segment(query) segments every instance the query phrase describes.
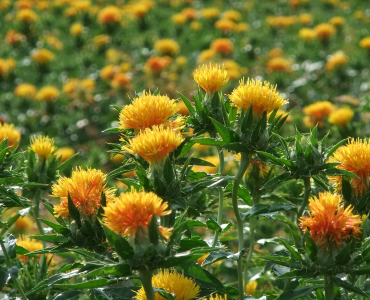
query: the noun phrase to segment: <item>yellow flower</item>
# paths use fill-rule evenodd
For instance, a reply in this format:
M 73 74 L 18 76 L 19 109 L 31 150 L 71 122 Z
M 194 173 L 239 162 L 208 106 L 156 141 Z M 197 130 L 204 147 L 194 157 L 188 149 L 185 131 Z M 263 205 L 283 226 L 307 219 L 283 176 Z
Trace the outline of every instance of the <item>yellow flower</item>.
M 158 274 L 153 276 L 152 281 L 152 286 L 158 288 L 162 288 L 168 292 L 175 295 L 176 300 L 189 300 L 197 297 L 200 292 L 199 286 L 191 279 L 186 277 L 182 274 L 178 273 L 175 271 L 170 271 L 167 269 L 163 270 L 160 270 Z M 143 286 L 137 293 L 134 299 L 139 300 L 147 300 Z M 164 300 L 164 298 L 157 293 L 155 295 L 155 300 Z
M 56 183 L 52 187 L 52 196 L 61 198 L 61 204 L 53 207 L 57 217 L 61 216 L 66 219 L 69 215 L 68 202 L 68 194 L 70 195 L 71 199 L 76 207 L 80 212 L 83 218 L 90 216 L 95 216 L 100 206 L 101 195 L 104 193 L 108 204 L 114 198 L 115 189 L 108 189 L 106 186 L 106 179 L 107 175 L 103 174 L 100 170 L 92 169 L 83 170 L 80 166 L 73 171 L 72 172 L 71 178 L 64 177 L 60 177 Z
M 0 59 L 0 77 L 2 76 L 6 77 L 7 76 L 14 70 L 16 63 L 17 62 L 13 59 Z
M 15 223 L 14 224 L 16 229 L 20 231 L 26 231 L 28 232 L 33 228 L 34 222 L 30 217 L 26 216 L 24 217 L 19 217 Z
M 220 12 L 220 10 L 216 7 L 210 7 L 212 8 L 208 8 L 202 9 L 201 13 L 203 18 L 208 19 L 213 19 L 217 18 Z
M 78 10 L 74 7 L 68 7 L 64 12 L 64 14 L 65 16 L 70 18 L 74 17 L 78 14 Z
M 329 23 L 336 27 L 342 27 L 345 23 L 345 19 L 341 17 L 334 17 L 330 19 Z
M 306 26 L 312 23 L 313 18 L 311 14 L 306 14 L 308 13 L 304 14 L 303 14 L 299 16 L 299 21 L 300 19 L 301 24 Z
M 54 145 L 54 139 L 47 136 L 33 136 L 31 139 L 31 143 L 29 149 L 30 150 L 36 153 L 40 159 L 42 158 L 46 159 L 52 156 L 57 148 Z
M 19 237 L 16 244 L 26 249 L 31 252 L 43 249 L 43 245 L 42 243 L 32 239 L 31 239 L 27 237 L 25 238 Z M 27 264 L 28 258 L 28 256 L 24 255 L 18 255 L 18 258 L 25 264 Z
M 207 93 L 212 94 L 218 91 L 228 82 L 229 78 L 228 74 L 224 67 L 210 63 L 209 65 L 204 65 L 196 69 L 193 74 L 193 77 L 196 83 L 204 89 Z
M 175 41 L 171 39 L 162 39 L 157 41 L 156 41 L 154 45 L 154 49 L 161 55 L 175 55 L 179 53 L 180 48 L 179 44 Z
M 202 29 L 202 23 L 197 21 L 192 21 L 190 24 L 190 28 L 195 31 L 198 31 Z
M 366 37 L 362 39 L 361 40 L 359 44 L 360 46 L 361 47 L 365 49 L 370 50 L 370 37 Z
M 363 195 L 367 191 L 370 181 L 370 145 L 369 140 L 365 139 L 364 140 L 360 139 L 351 139 L 348 144 L 340 147 L 334 152 L 332 157 L 329 158 L 328 162 L 340 162 L 341 164 L 335 167 L 355 174 L 360 178 L 352 178 L 350 182 L 353 190 L 354 190 L 356 197 Z M 342 188 L 342 176 L 331 176 L 328 178 L 335 186 L 337 192 L 341 192 Z
M 55 100 L 59 97 L 60 93 L 58 89 L 52 86 L 44 86 L 46 87 L 42 87 L 38 92 L 35 97 L 35 99 L 39 101 L 43 101 L 50 102 Z
M 37 91 L 35 86 L 31 84 L 25 83 L 17 86 L 14 91 L 14 94 L 17 96 L 31 99 L 35 96 Z
M 211 49 L 218 53 L 225 54 L 223 55 L 228 55 L 232 52 L 234 47 L 233 46 L 232 42 L 227 38 L 218 38 L 220 39 L 215 39 L 211 44 Z
M 274 16 L 272 17 L 267 17 L 266 20 L 267 24 L 275 28 L 286 28 L 291 26 L 295 24 L 297 20 L 298 19 L 294 16 Z
M 147 60 L 147 61 L 144 68 L 144 71 L 148 72 L 150 71 L 154 73 L 154 74 L 158 74 L 166 68 L 172 63 L 172 58 L 168 56 L 161 57 L 155 56 L 151 57 Z
M 168 204 L 165 202 L 155 194 L 151 192 L 141 192 L 133 191 L 135 192 L 121 193 L 120 197 L 115 197 L 112 202 L 111 200 L 104 209 L 105 213 L 104 212 L 103 222 L 107 227 L 118 234 L 130 235 L 130 239 L 134 239 L 138 233 L 141 237 L 147 235 L 147 230 L 154 214 L 157 217 L 167 215 L 172 212 L 168 208 Z
M 319 193 L 318 198 L 314 196 L 309 201 L 309 217 L 300 217 L 300 226 L 304 232 L 308 230 L 315 243 L 321 246 L 329 247 L 329 243 L 335 243 L 338 245 L 342 245 L 344 239 L 350 238 L 352 233 L 356 238 L 360 234 L 361 230 L 360 226 L 361 222 L 361 216 L 352 214 L 353 208 L 351 205 L 344 209 L 342 196 L 326 192 L 324 193 Z
M 166 156 L 182 143 L 184 139 L 180 133 L 175 132 L 170 128 L 166 128 L 161 125 L 159 126 L 153 126 L 152 129 L 147 128 L 146 130 L 139 133 L 136 137 L 129 141 L 127 145 L 122 147 L 122 151 L 131 154 L 136 154 L 140 156 L 144 159 L 151 165 L 163 165 L 165 160 Z
M 186 8 L 185 8 L 181 11 L 181 15 L 182 13 L 186 18 L 187 20 L 191 20 L 195 18 L 196 17 L 196 13 L 197 13 L 195 9 L 190 7 Z
M 184 24 L 187 20 L 186 16 L 180 13 L 176 14 L 174 14 L 171 18 L 173 23 L 177 24 L 175 25 L 180 25 Z
M 120 22 L 121 18 L 121 13 L 120 11 L 117 7 L 113 6 L 109 6 L 104 8 L 99 12 L 98 17 L 98 19 L 99 23 L 104 24 L 116 24 Z
M 338 51 L 328 58 L 327 64 L 326 65 L 326 69 L 330 71 L 331 70 L 332 70 L 335 68 L 343 66 L 347 64 L 348 64 L 349 59 L 350 58 L 341 51 Z
M 130 89 L 131 85 L 131 78 L 127 75 L 123 73 L 119 73 L 115 74 L 111 83 L 111 85 L 114 89 L 121 90 L 126 90 Z
M 251 281 L 253 282 L 249 282 L 246 286 L 246 294 L 253 296 L 255 295 L 255 291 L 257 287 L 257 281 Z
M 31 56 L 33 61 L 39 64 L 47 64 L 51 62 L 54 58 L 54 53 L 49 50 L 45 49 L 36 49 L 32 54 Z
M 241 23 L 237 24 L 236 24 L 234 28 L 234 31 L 237 32 L 244 32 L 248 31 L 250 27 L 249 24 L 248 24 L 244 22 Z
M 30 9 L 21 9 L 23 10 L 18 11 L 16 18 L 20 21 L 26 23 L 30 23 L 35 22 L 38 18 L 37 14 L 32 10 Z
M 74 36 L 80 36 L 82 34 L 83 28 L 83 24 L 81 23 L 74 23 L 70 28 L 70 33 Z
M 101 35 L 99 35 L 93 38 L 93 39 L 94 45 L 95 43 L 98 47 L 102 47 L 107 44 L 111 42 L 111 37 L 107 35 L 103 34 Z
M 235 23 L 233 21 L 226 19 L 223 19 L 216 21 L 214 25 L 216 29 L 218 29 L 225 32 L 226 31 L 232 31 L 235 27 Z
M 306 41 L 310 41 L 314 40 L 317 36 L 317 35 L 316 31 L 309 28 L 301 28 L 299 32 L 299 37 Z
M 9 140 L 8 141 L 8 146 L 10 146 L 12 148 L 16 147 L 21 137 L 21 133 L 17 130 L 15 129 L 13 124 L 9 124 L 5 123 L 1 124 L 0 122 L 0 142 L 1 142 L 5 139 Z
M 192 170 L 195 172 L 205 172 L 208 174 L 213 174 L 217 173 L 219 163 L 219 159 L 218 156 L 208 156 L 206 157 L 202 157 L 202 159 L 213 164 L 215 166 L 213 167 L 209 166 L 205 166 L 195 165 Z
M 276 87 L 272 86 L 269 82 L 266 81 L 262 83 L 261 81 L 248 78 L 247 83 L 244 82 L 244 79 L 241 80 L 239 86 L 235 89 L 233 91 L 231 95 L 229 95 L 229 99 L 233 102 L 234 106 L 242 108 L 247 111 L 252 104 L 253 106 L 253 115 L 258 117 L 262 116 L 263 112 L 269 113 L 275 109 L 280 107 L 284 105 L 287 101 L 276 91 Z
M 56 156 L 61 158 L 60 161 L 62 163 L 69 159 L 70 158 L 75 154 L 75 150 L 69 147 L 61 147 L 63 148 L 59 148 L 56 152 Z
M 278 71 L 285 72 L 290 71 L 291 62 L 281 57 L 274 57 L 269 60 L 266 65 L 268 71 L 270 72 L 274 72 Z
M 45 38 L 47 44 L 53 48 L 57 50 L 61 50 L 63 48 L 63 44 L 57 37 L 51 36 L 47 36 L 46 39 Z
M 281 116 L 280 119 L 285 117 L 287 114 L 288 116 L 285 122 L 290 122 L 292 119 L 289 113 L 283 110 L 279 109 L 278 110 L 275 116 L 276 117 L 280 115 Z M 267 118 L 268 120 L 272 112 L 268 114 L 267 113 Z
M 75 9 L 76 8 L 79 12 L 87 13 L 91 6 L 91 1 L 89 0 L 76 0 L 71 3 Z
M 203 50 L 200 54 L 198 58 L 198 60 L 200 63 L 207 62 L 213 59 L 216 54 L 216 52 L 214 50 L 210 49 L 205 49 L 207 50 Z
M 322 24 L 316 25 L 314 29 L 317 34 L 318 38 L 323 41 L 323 40 L 327 40 L 331 38 L 330 37 L 334 35 L 336 31 L 333 25 L 325 23 L 320 23 Z
M 241 20 L 242 16 L 239 11 L 233 10 L 227 10 L 229 11 L 225 11 L 222 15 L 222 16 L 223 19 L 227 19 L 232 21 L 237 22 Z
M 133 100 L 133 102 L 129 105 L 124 106 L 120 113 L 119 118 L 119 125 L 120 129 L 136 129 L 134 130 L 149 128 L 155 125 L 167 125 L 169 121 L 167 120 L 177 112 L 177 108 L 175 100 L 171 100 L 168 96 L 164 95 L 153 95 L 144 91 L 141 96 Z
M 350 107 L 346 106 L 338 109 L 337 109 L 330 113 L 328 121 L 329 121 L 329 123 L 339 126 L 344 126 L 350 121 L 351 121 L 354 115 L 354 112 Z
M 303 113 L 311 118 L 313 123 L 316 124 L 318 121 L 320 126 L 321 121 L 322 123 L 324 117 L 328 116 L 335 108 L 333 104 L 331 102 L 327 101 L 318 101 L 314 103 L 303 108 Z
M 187 63 L 187 58 L 184 56 L 179 56 L 178 58 L 177 56 L 176 63 L 179 67 L 182 67 L 186 65 Z

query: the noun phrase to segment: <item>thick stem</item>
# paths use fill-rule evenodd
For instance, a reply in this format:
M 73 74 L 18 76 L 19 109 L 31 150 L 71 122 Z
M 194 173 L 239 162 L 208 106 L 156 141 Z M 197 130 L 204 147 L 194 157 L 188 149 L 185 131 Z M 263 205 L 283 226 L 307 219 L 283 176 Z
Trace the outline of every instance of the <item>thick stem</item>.
M 331 279 L 330 276 L 326 276 L 324 277 L 324 281 L 325 299 L 328 300 L 334 300 L 334 283 Z
M 152 271 L 146 270 L 147 269 L 143 269 L 139 271 L 139 272 L 142 284 L 143 287 L 146 295 L 146 299 L 149 300 L 154 300 L 155 298 L 155 294 L 152 285 Z
M 250 246 L 246 262 L 244 268 L 244 287 L 248 283 L 247 272 L 249 264 L 252 258 L 254 247 L 255 241 L 255 237 L 256 223 L 253 217 L 252 216 L 249 220 L 250 234 Z
M 0 245 L 3 253 L 5 257 L 6 264 L 9 270 L 12 267 L 10 258 L 6 248 L 1 238 L 0 240 Z M 19 278 L 12 278 L 13 281 L 16 287 L 16 288 L 21 296 L 22 299 L 24 300 L 28 300 L 28 299 L 23 290 L 18 279 Z
M 219 196 L 219 205 L 218 210 L 217 223 L 221 225 L 222 221 L 223 209 L 223 191 L 222 187 L 220 187 L 218 188 Z M 221 147 L 217 147 L 217 149 L 219 157 L 219 169 L 218 173 L 222 176 L 224 169 L 224 155 L 223 151 Z M 219 232 L 216 231 L 215 235 L 213 240 L 212 247 L 215 247 L 218 241 Z
M 243 225 L 243 221 L 240 215 L 238 204 L 238 191 L 240 183 L 247 169 L 250 162 L 250 156 L 246 153 L 241 153 L 241 162 L 237 174 L 235 175 L 233 187 L 232 192 L 232 203 L 235 216 L 237 224 L 238 235 L 238 239 L 239 243 L 238 250 L 240 252 L 242 251 L 244 246 Z M 241 256 L 238 260 L 238 281 L 239 293 L 240 299 L 244 299 L 243 271 L 242 266 L 242 261 Z
M 310 194 L 311 188 L 310 178 L 304 178 L 304 187 L 305 185 L 304 197 L 301 205 L 297 213 L 297 223 L 299 223 L 299 220 L 303 213 L 308 203 L 309 198 Z

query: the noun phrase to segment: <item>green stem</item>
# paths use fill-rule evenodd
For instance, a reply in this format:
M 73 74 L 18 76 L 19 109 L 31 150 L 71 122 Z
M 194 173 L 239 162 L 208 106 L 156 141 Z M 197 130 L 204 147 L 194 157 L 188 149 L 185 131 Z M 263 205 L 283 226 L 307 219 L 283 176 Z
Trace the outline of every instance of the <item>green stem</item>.
M 334 300 L 334 284 L 333 280 L 331 280 L 330 276 L 326 276 L 324 277 L 324 281 L 325 299 L 328 300 Z
M 299 220 L 303 213 L 308 203 L 309 198 L 310 194 L 311 188 L 310 178 L 304 178 L 304 187 L 305 185 L 304 197 L 301 205 L 297 213 L 297 223 L 299 223 Z
M 238 252 L 242 251 L 244 247 L 243 225 L 243 221 L 240 215 L 238 204 L 238 191 L 240 183 L 249 165 L 250 161 L 250 156 L 246 153 L 241 153 L 241 162 L 237 174 L 235 175 L 233 187 L 232 192 L 232 203 L 235 216 L 237 224 L 238 236 L 239 245 L 238 246 Z M 240 299 L 244 299 L 243 271 L 242 266 L 242 262 L 241 255 L 237 262 L 238 264 L 237 268 L 238 272 L 238 281 L 239 293 Z
M 363 287 L 362 287 L 366 280 L 366 275 L 360 275 L 359 280 L 358 288 L 361 290 L 363 290 Z M 364 300 L 364 297 L 360 295 L 357 294 L 357 300 Z
M 41 196 L 39 191 L 36 191 L 34 197 L 33 196 L 34 208 L 34 217 L 39 231 L 41 235 L 44 235 L 45 233 L 40 220 L 39 218 L 40 216 L 40 202 Z M 43 243 L 43 248 L 47 247 L 46 246 L 46 242 L 44 240 Z
M 142 284 L 143 287 L 146 295 L 146 299 L 149 300 L 154 300 L 155 298 L 155 294 L 152 285 L 152 271 L 150 271 L 146 269 L 143 269 L 139 271 L 139 272 Z
M 217 222 L 220 226 L 222 222 L 223 210 L 223 191 L 222 187 L 220 187 L 218 188 L 219 196 L 219 204 L 218 211 Z M 222 176 L 224 169 L 224 155 L 223 151 L 221 147 L 217 147 L 217 149 L 219 157 L 219 169 L 218 173 Z M 215 247 L 218 241 L 219 234 L 220 233 L 216 231 L 215 234 L 213 241 L 212 247 Z
M 247 272 L 249 264 L 252 258 L 254 248 L 255 240 L 255 234 L 256 226 L 255 221 L 252 216 L 249 220 L 250 234 L 250 246 L 246 262 L 244 268 L 244 287 L 248 283 Z
M 0 241 L 0 245 L 3 253 L 5 257 L 6 264 L 9 270 L 12 266 L 11 261 L 9 255 L 5 246 L 1 238 Z M 19 278 L 12 278 L 13 281 L 16 287 L 16 288 L 21 296 L 22 299 L 24 300 L 28 300 L 28 299 L 23 290 L 18 279 Z

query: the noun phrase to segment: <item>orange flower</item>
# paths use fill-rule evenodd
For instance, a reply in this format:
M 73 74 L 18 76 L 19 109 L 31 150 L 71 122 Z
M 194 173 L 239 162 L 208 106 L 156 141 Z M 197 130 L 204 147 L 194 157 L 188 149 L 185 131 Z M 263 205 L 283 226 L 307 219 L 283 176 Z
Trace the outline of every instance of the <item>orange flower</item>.
M 290 71 L 290 65 L 291 65 L 290 61 L 285 59 L 281 57 L 274 57 L 267 62 L 266 66 L 268 71 L 270 72 L 274 72 L 278 71 L 285 72 Z
M 222 65 L 222 67 L 216 64 L 212 65 L 211 63 L 208 65 L 204 65 L 196 69 L 193 74 L 194 79 L 198 85 L 199 85 L 208 93 L 212 94 L 218 91 L 228 82 L 229 78 L 228 73 Z
M 71 199 L 78 210 L 83 214 L 82 217 L 93 216 L 96 214 L 99 207 L 102 193 L 104 192 L 108 203 L 113 197 L 115 189 L 108 189 L 106 186 L 106 179 L 107 175 L 104 174 L 99 170 L 89 168 L 85 171 L 80 167 L 72 172 L 71 178 L 64 177 L 60 177 L 57 182 L 52 187 L 52 196 L 61 198 L 61 204 L 54 207 L 55 214 L 64 218 L 69 217 L 68 200 L 68 194 L 70 195 Z
M 121 14 L 119 9 L 117 7 L 113 6 L 109 6 L 104 8 L 99 12 L 98 17 L 98 19 L 99 23 L 104 24 L 115 24 L 121 21 Z
M 233 50 L 233 45 L 231 41 L 229 39 L 225 38 L 221 38 L 214 40 L 211 44 L 211 49 L 218 53 L 219 53 L 226 55 L 230 55 Z
M 168 204 L 165 202 L 155 194 L 151 192 L 141 192 L 133 191 L 135 192 L 123 193 L 118 197 L 115 197 L 113 201 L 109 202 L 105 208 L 104 207 L 105 213 L 103 219 L 104 224 L 110 229 L 118 234 L 130 235 L 133 239 L 137 233 L 142 234 L 149 226 L 149 225 L 154 214 L 157 217 L 166 215 L 172 212 L 168 208 Z
M 309 201 L 309 217 L 300 217 L 300 226 L 304 232 L 308 230 L 315 243 L 321 246 L 326 245 L 327 249 L 330 243 L 334 242 L 338 245 L 342 245 L 344 239 L 349 238 L 352 234 L 356 237 L 360 234 L 361 230 L 360 226 L 361 222 L 361 216 L 352 214 L 353 208 L 350 204 L 346 209 L 341 204 L 343 200 L 342 196 L 326 192 L 319 194 L 318 198 L 314 196 Z
M 327 40 L 331 38 L 330 37 L 334 35 L 336 31 L 334 26 L 330 24 L 324 23 L 317 25 L 314 29 L 316 32 L 319 39 L 323 41 L 323 40 Z
M 369 140 L 365 139 L 364 140 L 360 139 L 351 139 L 347 145 L 339 147 L 333 154 L 333 156 L 329 158 L 328 162 L 340 162 L 341 164 L 337 166 L 337 168 L 351 172 L 357 175 L 360 178 L 352 178 L 350 183 L 357 197 L 363 195 L 367 191 L 370 181 L 370 145 Z M 342 188 L 342 176 L 332 176 L 328 178 L 335 186 L 337 192 L 340 192 Z
M 156 74 L 158 74 L 164 70 L 166 68 L 172 63 L 172 58 L 165 56 L 166 57 L 161 57 L 153 56 L 155 57 L 151 57 L 148 59 L 144 68 L 145 71 L 151 71 Z

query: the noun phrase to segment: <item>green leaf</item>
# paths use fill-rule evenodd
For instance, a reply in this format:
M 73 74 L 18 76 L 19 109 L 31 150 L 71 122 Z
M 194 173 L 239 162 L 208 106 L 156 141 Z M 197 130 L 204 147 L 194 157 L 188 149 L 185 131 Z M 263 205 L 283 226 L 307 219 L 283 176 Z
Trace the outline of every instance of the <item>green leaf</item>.
M 191 103 L 183 94 L 179 93 L 180 96 L 187 108 L 191 117 L 194 117 L 195 113 L 195 110 Z
M 80 289 L 95 288 L 110 285 L 114 283 L 116 283 L 120 281 L 127 280 L 124 278 L 120 279 L 110 279 L 112 280 L 104 279 L 97 279 L 79 283 L 71 284 L 58 284 L 54 285 L 58 288 L 61 288 L 66 289 L 64 288 L 73 289 Z
M 282 174 L 277 176 L 270 180 L 266 183 L 265 182 L 264 186 L 261 188 L 264 189 L 270 188 L 278 184 L 280 184 L 286 181 L 293 179 L 289 173 L 284 173 Z
M 336 150 L 341 146 L 347 142 L 347 139 L 343 139 L 343 140 L 339 142 L 327 150 L 326 157 L 329 158 L 335 151 Z
M 341 266 L 345 266 L 351 259 L 351 249 L 353 241 L 350 241 L 335 257 L 335 264 Z
M 332 176 L 347 176 L 353 178 L 359 178 L 356 174 L 349 172 L 348 171 L 334 168 L 333 168 L 322 171 L 327 175 Z
M 299 253 L 290 245 L 289 244 L 289 243 L 282 239 L 280 239 L 280 241 L 287 249 L 291 254 L 292 257 L 299 261 L 302 261 L 302 259 Z
M 252 207 L 249 211 L 248 211 L 245 213 L 241 213 L 242 220 L 243 219 L 248 218 L 252 216 L 254 216 L 260 214 L 269 212 L 269 207 L 271 206 L 264 204 L 257 204 L 253 206 Z
M 330 279 L 334 281 L 335 284 L 341 287 L 346 290 L 357 294 L 368 298 L 370 297 L 370 294 L 367 293 L 354 286 L 355 285 L 346 282 L 337 277 L 330 277 Z
M 181 165 L 185 164 L 188 160 L 188 165 L 195 165 L 206 166 L 215 167 L 215 165 L 205 160 L 198 158 L 188 157 L 190 158 L 180 158 L 175 161 L 176 164 Z
M 62 171 L 68 167 L 70 167 L 72 164 L 74 160 L 79 154 L 78 152 L 76 153 L 72 156 L 62 163 L 57 167 L 57 170 Z
M 276 300 L 291 300 L 305 297 L 309 295 L 316 290 L 325 287 L 322 285 L 311 285 L 313 286 L 308 286 L 294 290 L 290 290 L 281 294 L 280 296 L 275 299 Z
M 288 272 L 285 273 L 277 277 L 276 276 L 276 280 L 280 280 L 298 278 L 311 278 L 315 277 L 315 272 L 313 272 L 310 270 L 305 268 L 300 270 L 295 270 Z
M 82 295 L 82 291 L 66 291 L 68 292 L 64 292 L 57 295 L 53 300 L 76 300 L 76 296 L 77 298 L 81 293 Z
M 316 262 L 318 258 L 318 249 L 316 244 L 309 233 L 309 230 L 306 230 L 304 237 L 305 244 L 307 253 L 312 262 Z
M 250 195 L 249 191 L 244 187 L 245 186 L 239 185 L 238 190 L 238 195 L 247 205 L 251 205 L 252 204 Z M 232 192 L 233 184 L 231 183 L 226 187 L 226 191 Z
M 169 257 L 159 262 L 158 265 L 159 268 L 169 268 L 181 265 L 187 263 L 192 262 L 203 256 L 204 254 L 202 253 L 198 254 L 188 253 L 186 255 L 182 255 L 184 254 Z
M 2 266 L 0 266 L 0 291 L 2 290 L 5 285 L 7 281 L 9 276 L 8 269 L 6 267 Z
M 203 262 L 202 265 L 203 267 L 214 263 L 218 261 L 226 259 L 234 254 L 231 250 L 221 249 L 219 250 L 210 252 L 209 254 Z
M 121 258 L 125 260 L 131 260 L 134 254 L 134 250 L 128 242 L 128 241 L 108 228 L 104 225 L 102 225 L 103 228 L 106 236 L 110 244 L 114 246 L 117 253 Z
M 239 138 L 235 132 L 227 128 L 219 122 L 216 120 L 210 117 L 211 120 L 215 127 L 217 131 L 221 137 L 224 143 L 229 143 L 238 142 L 239 140 Z
M 216 146 L 221 146 L 225 143 L 222 141 L 211 138 L 195 138 L 197 139 L 193 139 L 191 142 L 195 144 L 205 145 Z
M 252 129 L 253 121 L 253 105 L 250 105 L 250 106 L 247 111 L 243 118 L 242 122 L 241 123 L 241 131 L 242 133 L 246 133 L 250 130 Z
M 106 276 L 110 275 L 112 276 L 121 277 L 130 276 L 131 274 L 131 269 L 130 265 L 126 264 L 115 264 L 117 265 L 105 266 L 103 267 L 92 271 L 88 273 L 84 276 L 88 277 L 101 276 Z
M 342 194 L 345 201 L 349 203 L 351 202 L 352 194 L 352 188 L 350 183 L 346 177 L 342 176 Z M 361 209 L 360 206 L 359 209 Z
M 207 226 L 210 230 L 215 231 L 220 233 L 222 230 L 222 229 L 218 223 L 214 220 L 212 219 L 210 219 L 206 221 Z
M 112 171 L 107 175 L 107 179 L 113 178 L 119 175 L 133 171 L 136 169 L 136 164 L 126 164 L 128 165 L 121 166 L 118 168 Z
M 51 222 L 47 220 L 43 219 L 40 218 L 41 221 L 52 228 L 55 232 L 59 233 L 66 237 L 70 236 L 71 234 L 70 230 L 67 228 L 55 223 Z
M 165 299 L 173 300 L 177 300 L 176 299 L 173 294 L 170 293 L 166 291 L 162 288 L 157 288 L 153 287 L 154 293 L 158 293 L 159 295 Z
M 152 244 L 156 246 L 158 245 L 159 237 L 157 221 L 155 214 L 153 214 L 151 221 L 149 225 L 148 231 L 149 233 L 149 239 Z
M 121 112 L 123 108 L 116 105 L 110 105 L 110 106 L 119 112 Z
M 48 242 L 56 244 L 58 243 L 62 243 L 67 242 L 67 239 L 62 235 L 36 235 L 34 236 L 30 236 L 30 238 L 32 238 Z

